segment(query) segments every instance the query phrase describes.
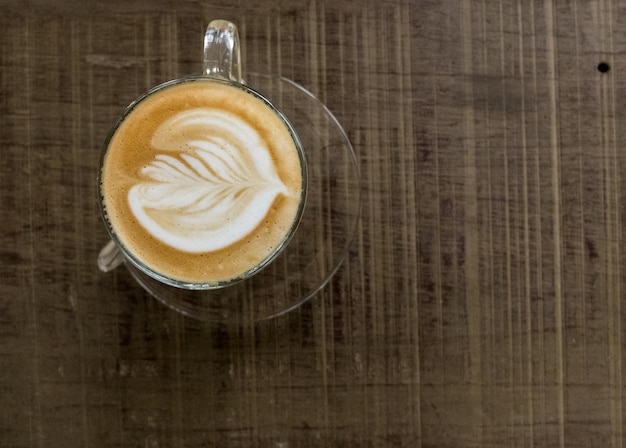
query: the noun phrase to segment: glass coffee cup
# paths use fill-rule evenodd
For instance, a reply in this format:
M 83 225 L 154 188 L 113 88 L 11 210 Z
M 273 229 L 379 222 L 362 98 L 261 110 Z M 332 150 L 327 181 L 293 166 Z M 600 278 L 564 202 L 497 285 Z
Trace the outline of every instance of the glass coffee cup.
M 237 27 L 229 22 L 218 20 L 210 23 L 204 36 L 204 74 L 169 81 L 152 89 L 133 102 L 122 115 L 109 134 L 102 160 L 99 179 L 102 215 L 113 243 L 99 260 L 102 269 L 109 270 L 118 260 L 127 260 L 137 269 L 164 284 L 179 288 L 197 290 L 222 288 L 247 279 L 267 266 L 288 244 L 299 224 L 306 201 L 307 167 L 302 146 L 296 132 L 285 116 L 265 97 L 243 84 Z

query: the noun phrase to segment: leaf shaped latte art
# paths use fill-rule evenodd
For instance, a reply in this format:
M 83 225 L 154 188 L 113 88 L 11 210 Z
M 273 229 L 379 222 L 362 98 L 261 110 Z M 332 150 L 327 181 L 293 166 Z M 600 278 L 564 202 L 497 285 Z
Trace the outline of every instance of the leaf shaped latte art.
M 154 237 L 171 246 L 184 251 L 197 253 L 220 250 L 242 239 L 261 224 L 278 194 L 290 194 L 278 176 L 268 149 L 258 134 L 247 122 L 224 111 L 211 109 L 195 109 L 180 113 L 160 125 L 152 139 L 152 146 L 159 152 L 151 163 L 141 170 L 142 181 L 131 188 L 128 195 L 129 204 L 136 218 Z

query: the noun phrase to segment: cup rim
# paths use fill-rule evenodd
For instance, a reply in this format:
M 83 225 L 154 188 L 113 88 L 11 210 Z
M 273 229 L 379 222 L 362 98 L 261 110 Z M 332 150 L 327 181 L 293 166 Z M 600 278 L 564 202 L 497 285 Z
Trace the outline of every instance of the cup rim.
M 127 260 L 142 272 L 163 284 L 182 289 L 191 290 L 210 290 L 224 288 L 245 281 L 259 272 L 272 263 L 283 251 L 292 239 L 299 226 L 306 207 L 308 188 L 308 170 L 305 152 L 300 139 L 294 127 L 283 112 L 261 93 L 245 84 L 222 78 L 202 74 L 187 76 L 166 81 L 151 88 L 132 101 L 120 115 L 108 132 L 101 153 L 97 178 L 98 188 L 98 202 L 101 216 L 104 222 L 108 235 Z M 300 162 L 302 183 L 301 198 L 296 212 L 296 216 L 285 236 L 269 255 L 260 262 L 240 275 L 230 279 L 211 282 L 191 282 L 171 278 L 151 268 L 123 244 L 108 217 L 103 190 L 103 170 L 110 142 L 120 126 L 136 107 L 153 94 L 170 87 L 181 84 L 200 81 L 205 82 L 219 83 L 241 89 L 259 99 L 274 111 L 286 126 L 296 147 Z

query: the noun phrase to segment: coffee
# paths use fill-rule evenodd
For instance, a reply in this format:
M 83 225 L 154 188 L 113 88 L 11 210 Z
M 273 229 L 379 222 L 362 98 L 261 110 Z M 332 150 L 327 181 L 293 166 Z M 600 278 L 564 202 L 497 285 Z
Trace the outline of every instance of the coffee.
M 136 102 L 119 122 L 109 140 L 101 174 L 101 191 L 104 211 L 115 236 L 133 259 L 157 274 L 183 283 L 214 284 L 240 278 L 263 265 L 289 237 L 298 221 L 304 199 L 306 178 L 303 159 L 295 135 L 282 117 L 266 101 L 242 87 L 209 78 L 191 78 L 162 86 Z

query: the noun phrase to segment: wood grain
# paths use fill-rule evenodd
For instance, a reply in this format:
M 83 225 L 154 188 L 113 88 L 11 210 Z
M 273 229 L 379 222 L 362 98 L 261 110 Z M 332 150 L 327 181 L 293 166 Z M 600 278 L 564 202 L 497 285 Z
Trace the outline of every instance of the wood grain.
M 241 1 L 49 2 L 0 2 L 0 217 L 0 446 L 13 447 L 225 447 L 356 447 L 624 447 L 624 298 L 624 242 L 622 226 L 626 198 L 621 193 L 626 167 L 625 84 L 621 81 L 626 43 L 626 7 L 621 0 L 573 1 L 298 1 L 264 0 L 253 4 Z M 240 26 L 246 66 L 255 71 L 272 71 L 300 82 L 324 101 L 344 126 L 356 150 L 362 177 L 362 216 L 348 258 L 331 283 L 316 298 L 286 316 L 250 326 L 202 323 L 182 317 L 147 296 L 124 269 L 106 276 L 98 271 L 94 259 L 107 237 L 99 216 L 95 182 L 102 142 L 116 117 L 130 101 L 154 84 L 199 70 L 199 39 L 208 20 L 218 17 L 233 20 Z M 597 70 L 601 61 L 609 65 L 607 73 Z

